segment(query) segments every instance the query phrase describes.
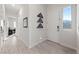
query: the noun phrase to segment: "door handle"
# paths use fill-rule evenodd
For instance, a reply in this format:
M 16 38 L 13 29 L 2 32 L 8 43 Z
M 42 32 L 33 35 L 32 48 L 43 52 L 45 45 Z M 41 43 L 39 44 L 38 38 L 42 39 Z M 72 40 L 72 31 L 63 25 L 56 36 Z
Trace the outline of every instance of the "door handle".
M 60 29 L 59 25 L 58 27 L 57 25 L 57 31 L 61 30 Z

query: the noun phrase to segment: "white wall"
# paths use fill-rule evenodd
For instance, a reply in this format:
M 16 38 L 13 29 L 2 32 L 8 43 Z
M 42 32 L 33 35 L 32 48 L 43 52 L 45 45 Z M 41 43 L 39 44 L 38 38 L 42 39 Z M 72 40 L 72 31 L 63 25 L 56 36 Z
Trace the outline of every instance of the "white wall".
M 30 48 L 45 40 L 47 39 L 47 29 L 46 25 L 47 25 L 46 12 L 46 6 L 41 4 L 40 6 L 40 4 L 36 4 L 36 6 L 34 3 L 33 5 L 29 5 L 29 33 L 30 31 L 29 36 L 30 44 Z M 38 29 L 37 27 L 38 25 L 37 20 L 40 19 L 36 16 L 41 12 L 44 18 L 43 19 L 43 23 L 44 21 L 43 26 L 45 28 L 41 29 Z
M 18 22 L 18 29 L 17 27 L 18 31 L 18 34 L 17 32 L 18 38 L 19 39 L 20 39 L 24 42 L 27 47 L 29 47 L 29 26 L 28 24 L 28 28 L 23 28 L 23 19 L 24 17 L 28 17 L 28 13 L 29 15 L 28 11 L 29 13 L 28 8 L 29 10 L 28 5 L 24 5 L 20 7 L 22 8 L 21 9 L 19 13 Z
M 77 51 L 79 54 L 79 3 L 77 6 Z
M 56 29 L 57 25 L 59 25 L 58 21 L 59 23 L 59 11 L 64 7 L 68 5 L 48 5 L 47 12 L 48 28 L 48 36 L 49 38 L 48 39 L 52 41 L 57 42 L 65 46 L 75 49 L 76 47 L 76 24 L 75 26 L 76 22 L 76 15 L 75 17 L 76 13 L 76 7 L 74 6 L 72 6 L 72 29 L 70 30 L 63 30 L 63 29 L 59 32 L 57 32 L 57 27 Z M 62 14 L 62 13 L 61 12 L 61 14 Z M 61 18 L 61 17 L 60 16 L 60 18 Z
M 46 6 L 45 5 L 37 5 L 37 4 L 36 5 L 32 5 L 30 4 L 30 5 L 20 5 L 20 11 L 19 14 L 17 15 L 17 13 L 15 14 L 13 13 L 13 14 L 12 13 L 8 13 L 6 15 L 8 15 L 8 16 L 16 16 L 17 17 L 18 16 L 18 21 L 17 21 L 17 38 L 23 41 L 27 47 L 30 47 L 30 48 L 47 39 L 47 26 L 46 25 L 47 25 L 47 18 L 46 17 L 47 14 L 46 14 Z M 43 27 L 44 27 L 43 29 L 37 29 L 38 24 L 37 21 L 39 19 L 37 16 L 41 12 L 43 14 L 44 18 L 43 18 Z M 23 28 L 23 19 L 24 17 L 28 17 L 28 28 Z M 16 6 L 15 7 L 16 7 Z M 8 9 L 9 10 L 9 9 Z M 9 11 L 8 12 L 9 12 Z

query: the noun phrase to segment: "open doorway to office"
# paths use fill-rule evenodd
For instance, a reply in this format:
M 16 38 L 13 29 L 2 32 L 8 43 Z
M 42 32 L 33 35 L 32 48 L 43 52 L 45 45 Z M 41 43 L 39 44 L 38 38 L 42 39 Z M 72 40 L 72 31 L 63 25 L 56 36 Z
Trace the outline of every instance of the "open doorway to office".
M 18 16 L 19 8 L 18 10 L 17 6 L 10 4 L 4 4 L 6 5 L 1 4 L 0 7 L 0 42 L 2 40 L 3 41 L 8 39 L 12 37 L 16 37 L 17 35 L 16 36 L 18 22 Z
M 7 39 L 11 37 L 16 37 L 16 32 L 17 28 L 16 30 L 17 24 L 16 26 L 17 18 L 15 17 L 7 16 L 6 19 L 6 24 L 7 22 L 6 29 L 6 35 Z
M 18 16 L 19 8 L 18 10 L 17 5 L 11 4 L 6 4 L 8 5 L 4 5 L 5 9 L 5 27 L 4 31 L 5 29 L 5 34 L 4 34 L 6 37 L 6 41 L 8 39 L 12 39 L 16 38 L 17 40 L 16 35 L 17 37 L 16 31 L 17 33 L 17 29 L 18 25 L 17 27 L 18 21 Z

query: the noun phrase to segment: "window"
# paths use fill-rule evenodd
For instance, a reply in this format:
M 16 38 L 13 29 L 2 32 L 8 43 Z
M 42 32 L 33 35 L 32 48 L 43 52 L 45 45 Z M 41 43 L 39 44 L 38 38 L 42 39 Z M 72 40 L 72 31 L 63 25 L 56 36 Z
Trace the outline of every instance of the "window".
M 70 29 L 71 27 L 71 6 L 69 6 L 63 9 L 63 28 L 66 29 Z

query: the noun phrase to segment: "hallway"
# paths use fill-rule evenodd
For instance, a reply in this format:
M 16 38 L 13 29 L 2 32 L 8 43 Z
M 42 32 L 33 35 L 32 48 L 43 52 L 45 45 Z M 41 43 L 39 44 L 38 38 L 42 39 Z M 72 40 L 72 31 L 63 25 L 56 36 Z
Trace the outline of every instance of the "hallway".
M 31 49 L 26 47 L 25 45 L 21 40 L 17 39 L 16 39 L 15 35 L 14 37 L 11 38 L 13 39 L 10 38 L 2 42 L 0 42 L 0 53 L 3 54 L 59 54 L 57 53 L 62 54 L 74 54 L 77 52 L 75 50 L 65 47 L 57 43 L 47 40 L 39 44 L 32 48 Z
M 74 15 L 77 15 L 77 9 L 76 11 L 77 7 L 77 5 L 76 4 L 72 5 L 74 4 L 70 4 L 64 5 L 66 4 L 61 5 L 60 3 L 60 5 L 54 4 L 56 5 L 52 4 L 48 5 L 44 4 L 4 4 L 0 5 L 1 7 L 0 12 L 3 12 L 1 13 L 0 14 L 0 53 L 5 54 L 9 53 L 10 54 L 33 54 L 31 53 L 36 54 L 71 54 L 78 53 L 76 52 L 78 47 L 77 42 L 78 38 L 77 40 L 77 33 L 78 29 L 77 24 L 77 17 Z

